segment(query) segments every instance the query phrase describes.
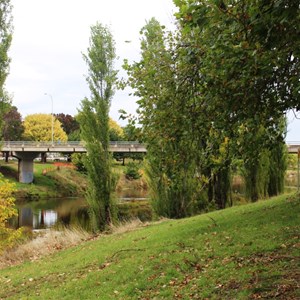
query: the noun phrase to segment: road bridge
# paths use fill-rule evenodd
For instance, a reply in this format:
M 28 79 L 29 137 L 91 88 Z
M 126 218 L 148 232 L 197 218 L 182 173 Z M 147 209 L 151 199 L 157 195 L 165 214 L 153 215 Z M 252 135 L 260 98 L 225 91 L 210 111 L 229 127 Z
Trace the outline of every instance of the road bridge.
M 1 150 L 6 156 L 10 155 L 15 157 L 18 159 L 19 181 L 25 183 L 31 183 L 33 180 L 33 160 L 42 153 L 63 153 L 67 154 L 76 153 L 86 153 L 85 143 L 83 142 L 72 141 L 66 142 L 42 142 L 20 141 L 3 141 Z M 110 143 L 109 151 L 113 153 L 115 152 L 120 153 L 146 153 L 146 146 L 140 143 L 133 141 L 118 141 Z M 287 142 L 287 148 L 289 153 L 300 153 L 300 142 Z
M 289 154 L 290 153 L 299 153 L 300 147 L 300 142 L 286 142 Z
M 78 153 L 86 153 L 85 143 L 83 142 L 72 141 L 66 142 L 43 142 L 21 141 L 3 141 L 1 147 L 1 151 L 8 157 L 9 155 L 18 158 L 18 173 L 19 181 L 23 183 L 31 183 L 33 180 L 33 162 L 40 154 L 51 153 L 63 153 L 67 154 Z M 110 142 L 109 151 L 113 153 L 146 153 L 146 147 L 142 144 L 138 142 L 134 141 L 118 141 L 116 142 Z

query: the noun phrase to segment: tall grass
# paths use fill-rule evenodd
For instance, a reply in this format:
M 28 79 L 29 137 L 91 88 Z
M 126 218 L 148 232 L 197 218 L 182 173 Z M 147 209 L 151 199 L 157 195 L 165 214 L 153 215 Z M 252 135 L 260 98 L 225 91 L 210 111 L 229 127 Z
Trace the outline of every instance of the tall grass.
M 17 246 L 13 249 L 7 250 L 0 258 L 0 268 L 21 263 L 27 260 L 33 261 L 45 256 L 49 255 L 57 251 L 73 246 L 80 244 L 82 241 L 86 240 L 90 237 L 89 233 L 80 228 L 75 228 L 69 229 L 65 228 L 58 231 L 53 229 L 45 231 L 36 232 L 34 238 Z

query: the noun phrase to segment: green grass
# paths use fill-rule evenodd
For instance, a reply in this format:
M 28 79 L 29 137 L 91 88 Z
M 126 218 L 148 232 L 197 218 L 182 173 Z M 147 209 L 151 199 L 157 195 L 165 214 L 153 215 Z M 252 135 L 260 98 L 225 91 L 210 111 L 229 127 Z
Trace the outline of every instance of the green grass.
M 0 271 L 0 299 L 206 299 L 256 299 L 260 298 L 273 299 L 300 299 L 299 287 L 300 277 L 299 266 L 300 238 L 300 203 L 299 196 L 290 197 L 282 196 L 269 200 L 232 208 L 186 219 L 165 221 L 159 224 L 155 224 L 126 233 L 103 236 L 35 262 L 29 262 Z
M 79 196 L 83 196 L 86 185 L 86 181 L 85 176 L 71 169 L 62 167 L 58 170 L 52 163 L 34 163 L 34 182 L 31 184 L 20 183 L 17 179 L 17 174 L 18 164 L 15 160 L 8 163 L 1 163 L 0 171 L 8 179 L 16 184 L 17 191 L 16 196 L 18 199 L 23 198 L 30 200 L 36 200 L 40 198 L 51 197 Z M 47 171 L 46 175 L 42 174 L 45 169 Z

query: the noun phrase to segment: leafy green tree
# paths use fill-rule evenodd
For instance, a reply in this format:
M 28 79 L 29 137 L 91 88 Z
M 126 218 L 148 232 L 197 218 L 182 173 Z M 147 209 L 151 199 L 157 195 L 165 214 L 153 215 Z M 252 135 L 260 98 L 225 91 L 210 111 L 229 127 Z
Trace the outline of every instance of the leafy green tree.
M 87 154 L 84 163 L 87 170 L 89 181 L 89 185 L 86 199 L 89 205 L 91 218 L 91 223 L 93 231 L 100 230 L 104 230 L 107 226 L 113 222 L 114 207 L 111 194 L 113 187 L 113 178 L 111 170 L 111 157 L 109 151 L 109 109 L 114 90 L 114 86 L 116 79 L 116 72 L 113 67 L 113 63 L 116 56 L 113 38 L 108 28 L 98 23 L 91 28 L 90 46 L 84 58 L 88 66 L 88 75 L 87 80 L 91 93 L 91 99 L 84 98 L 81 103 L 81 107 L 78 118 L 80 126 L 82 138 L 86 144 Z
M 260 197 L 266 197 L 274 189 L 269 186 L 274 180 L 275 173 L 282 178 L 285 168 L 282 138 L 278 132 L 278 126 L 286 109 L 293 108 L 299 109 L 299 92 L 300 88 L 299 75 L 299 50 L 300 40 L 299 35 L 300 25 L 299 21 L 300 13 L 299 3 L 292 1 L 254 1 L 250 2 L 240 1 L 213 1 L 174 0 L 179 9 L 178 18 L 182 32 L 192 38 L 182 46 L 187 49 L 186 54 L 187 61 L 192 59 L 199 62 L 195 74 L 200 74 L 202 79 L 198 91 L 202 94 L 208 114 L 208 120 L 213 123 L 213 128 L 219 132 L 223 130 L 223 135 L 229 137 L 234 145 L 234 155 L 243 157 L 245 168 L 246 185 L 249 197 L 254 202 Z M 276 168 L 273 164 L 272 156 L 276 156 Z M 271 154 L 272 150 L 277 149 L 277 154 Z M 210 119 L 213 112 L 215 119 Z M 191 73 L 191 77 L 196 77 Z
M 68 140 L 71 141 L 80 141 L 81 139 L 80 129 L 78 129 L 72 132 L 68 135 Z
M 211 105 L 217 109 L 219 117 L 216 122 L 220 124 L 226 122 L 228 126 L 234 127 L 238 123 L 249 118 L 266 127 L 270 127 L 274 120 L 278 120 L 286 110 L 291 108 L 300 109 L 299 93 L 300 89 L 299 74 L 300 60 L 300 13 L 299 2 L 292 0 L 249 1 L 211 0 L 204 1 L 182 0 L 173 0 L 179 9 L 177 16 L 180 23 L 184 30 L 195 36 L 194 42 L 188 45 L 191 53 L 197 51 L 201 57 L 201 66 L 199 70 L 203 75 L 205 81 L 204 92 Z
M 5 90 L 5 81 L 9 71 L 10 58 L 8 56 L 8 51 L 11 44 L 12 33 L 11 18 L 11 5 L 9 0 L 0 0 L 0 130 L 2 133 L 4 122 L 4 116 L 10 108 L 10 98 Z M 0 254 L 5 249 L 13 246 L 15 242 L 22 234 L 22 229 L 14 230 L 7 227 L 7 222 L 12 216 L 16 215 L 16 211 L 14 207 L 14 203 L 13 192 L 15 191 L 15 187 L 12 183 L 0 176 Z
M 131 65 L 124 63 L 129 75 L 129 83 L 135 90 L 135 95 L 139 97 L 138 104 L 139 121 L 142 126 L 142 138 L 147 147 L 147 171 L 153 206 L 157 214 L 168 217 L 177 218 L 183 217 L 193 214 L 197 209 L 200 195 L 199 190 L 202 184 L 198 162 L 202 160 L 195 157 L 199 157 L 199 138 L 192 135 L 203 133 L 204 129 L 198 130 L 199 121 L 195 122 L 196 111 L 200 108 L 195 106 L 195 88 L 191 82 L 185 78 L 191 67 L 190 62 L 185 60 L 184 50 L 178 47 L 178 37 L 166 32 L 156 19 L 151 19 L 142 30 L 143 37 L 141 41 L 141 60 Z
M 21 140 L 24 130 L 21 114 L 18 111 L 17 107 L 13 106 L 11 106 L 9 110 L 4 114 L 3 119 L 3 124 L 2 135 L 4 140 L 9 141 L 16 141 Z
M 284 118 L 280 118 L 277 122 L 277 126 L 273 125 L 272 128 L 267 128 L 258 123 L 258 125 L 254 120 L 250 119 L 241 126 L 239 130 L 239 135 L 236 142 L 240 148 L 240 152 L 238 155 L 244 160 L 244 176 L 246 187 L 246 193 L 248 198 L 252 201 L 256 201 L 260 198 L 277 195 L 284 192 L 284 177 L 286 169 L 286 148 L 284 140 L 286 131 L 286 123 Z
M 8 53 L 11 44 L 12 36 L 11 11 L 11 0 L 1 0 L 0 3 L 0 127 L 2 127 L 3 117 L 9 107 L 10 106 L 6 105 L 10 103 L 10 98 L 5 90 L 5 83 L 7 76 L 9 72 L 9 67 L 10 59 Z
M 33 114 L 25 117 L 23 124 L 24 128 L 24 132 L 23 137 L 25 140 L 34 141 L 52 141 L 52 116 L 48 114 Z M 54 117 L 53 126 L 53 141 L 67 141 L 67 135 L 62 128 L 62 124 Z
M 86 153 L 73 153 L 71 157 L 72 162 L 75 166 L 77 170 L 78 171 L 82 173 L 86 174 L 87 172 L 84 162 L 86 155 Z

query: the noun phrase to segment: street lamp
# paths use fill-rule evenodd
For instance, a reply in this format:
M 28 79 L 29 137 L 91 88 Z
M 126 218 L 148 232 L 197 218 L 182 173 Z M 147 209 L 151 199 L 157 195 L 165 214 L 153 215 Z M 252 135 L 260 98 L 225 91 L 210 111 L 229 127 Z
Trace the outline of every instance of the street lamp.
M 43 95 L 48 95 L 50 97 L 51 101 L 51 107 L 52 123 L 51 133 L 52 139 L 52 144 L 53 146 L 54 138 L 54 123 L 53 108 L 53 99 L 51 94 L 46 93 Z

